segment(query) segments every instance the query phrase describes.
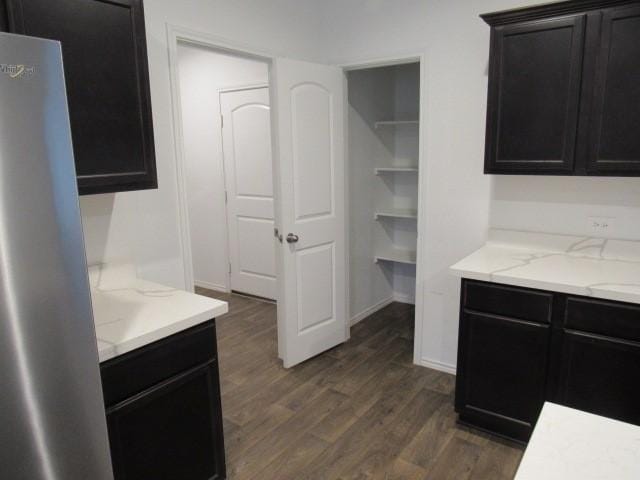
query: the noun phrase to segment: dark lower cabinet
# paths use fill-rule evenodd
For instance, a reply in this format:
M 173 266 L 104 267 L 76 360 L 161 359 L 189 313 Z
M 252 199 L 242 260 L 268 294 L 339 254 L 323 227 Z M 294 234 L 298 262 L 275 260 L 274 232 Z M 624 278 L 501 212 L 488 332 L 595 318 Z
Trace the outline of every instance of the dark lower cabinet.
M 528 441 L 544 401 L 550 401 L 593 413 L 640 425 L 640 384 L 633 375 L 640 370 L 640 305 L 628 304 L 463 279 L 462 286 L 456 393 L 456 408 L 461 422 L 522 442 Z
M 461 420 L 489 430 L 499 430 L 509 437 L 524 438 L 529 434 L 538 416 L 545 397 L 547 363 L 550 326 L 527 321 L 466 311 L 463 315 L 461 327 L 464 332 L 463 349 L 465 353 L 463 363 L 459 365 L 456 404 Z
M 213 323 L 188 330 L 103 364 L 103 386 L 115 480 L 176 480 L 220 480 L 225 478 L 225 458 L 218 369 L 215 351 L 215 330 Z M 125 374 L 135 380 L 122 383 Z M 212 339 L 207 352 L 202 348 Z M 181 368 L 176 373 L 176 364 Z
M 637 378 L 633 378 L 640 370 L 640 343 L 598 336 L 582 332 L 568 332 L 563 333 L 562 352 L 559 365 L 560 379 L 556 402 L 567 406 L 612 418 L 640 425 L 640 389 Z

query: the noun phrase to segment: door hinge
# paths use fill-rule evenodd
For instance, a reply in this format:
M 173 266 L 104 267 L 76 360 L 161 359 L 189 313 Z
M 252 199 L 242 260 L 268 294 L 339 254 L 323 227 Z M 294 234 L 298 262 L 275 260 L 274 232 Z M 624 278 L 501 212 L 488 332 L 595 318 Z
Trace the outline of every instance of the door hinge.
M 225 200 L 225 204 L 229 203 L 228 202 L 228 194 L 226 190 L 225 190 L 224 194 Z
M 230 262 L 229 261 L 228 269 L 228 273 L 231 274 L 232 272 L 232 267 Z
M 221 115 L 221 128 L 224 128 L 224 115 Z

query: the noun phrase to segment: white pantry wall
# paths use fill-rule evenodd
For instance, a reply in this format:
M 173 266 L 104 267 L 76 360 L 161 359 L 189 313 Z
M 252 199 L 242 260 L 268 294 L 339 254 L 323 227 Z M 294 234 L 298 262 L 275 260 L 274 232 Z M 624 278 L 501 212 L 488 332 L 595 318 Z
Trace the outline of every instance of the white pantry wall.
M 423 283 L 417 285 L 424 297 L 424 310 L 416 314 L 422 321 L 418 355 L 422 364 L 454 372 L 456 363 L 459 303 L 459 282 L 448 272 L 448 267 L 481 246 L 485 242 L 490 221 L 491 177 L 483 175 L 483 164 L 489 42 L 489 27 L 477 16 L 482 13 L 542 2 L 528 2 L 520 0 L 353 0 L 326 0 L 325 7 L 324 28 L 328 59 L 333 63 L 344 64 L 421 53 L 425 55 L 421 125 L 425 139 L 422 169 L 422 202 L 420 206 L 423 236 L 421 265 L 424 277 Z
M 459 281 L 449 274 L 447 267 L 484 244 L 489 227 L 584 235 L 594 235 L 589 228 L 588 216 L 613 217 L 608 237 L 640 239 L 640 180 L 632 178 L 592 178 L 533 176 L 486 176 L 482 174 L 483 164 L 489 42 L 489 27 L 477 16 L 482 13 L 537 4 L 547 1 L 515 0 L 398 0 L 391 2 L 380 0 L 326 0 L 324 26 L 327 55 L 331 62 L 342 64 L 421 52 L 426 55 L 422 128 L 425 135 L 422 193 L 423 243 L 424 284 L 418 286 L 424 293 L 424 304 L 421 345 L 422 364 L 454 371 L 456 362 L 459 303 Z
M 90 262 L 125 261 L 135 264 L 140 277 L 179 288 L 185 288 L 185 275 L 179 227 L 175 152 L 167 36 L 167 23 L 229 40 L 278 55 L 314 61 L 323 58 L 320 25 L 317 20 L 321 6 L 314 0 L 146 0 L 144 5 L 159 189 L 155 190 L 84 197 L 81 201 L 86 246 Z
M 226 219 L 224 161 L 222 149 L 221 116 L 219 90 L 227 87 L 267 84 L 269 80 L 269 65 L 264 62 L 221 53 L 207 48 L 187 43 L 180 43 L 178 47 L 178 62 L 184 138 L 184 158 L 194 277 L 196 285 L 216 289 L 229 289 L 228 280 L 227 228 Z

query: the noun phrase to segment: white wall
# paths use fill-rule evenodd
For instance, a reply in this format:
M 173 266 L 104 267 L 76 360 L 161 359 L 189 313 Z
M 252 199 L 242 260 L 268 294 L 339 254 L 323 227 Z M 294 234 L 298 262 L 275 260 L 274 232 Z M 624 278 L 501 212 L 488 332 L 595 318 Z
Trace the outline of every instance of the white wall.
M 491 201 L 491 227 L 531 231 L 571 234 L 581 236 L 592 236 L 640 240 L 640 178 L 545 177 L 496 176 L 493 181 Z M 609 230 L 605 232 L 593 231 L 590 227 L 589 217 L 608 217 Z
M 481 13 L 545 2 L 526 0 L 402 0 L 391 2 L 380 0 L 328 0 L 325 4 L 325 41 L 328 58 L 335 63 L 348 64 L 357 61 L 421 52 L 426 54 L 426 89 L 422 112 L 424 116 L 422 124 L 426 138 L 422 210 L 424 214 L 424 284 L 418 286 L 425 294 L 421 347 L 423 364 L 452 369 L 456 364 L 459 282 L 447 272 L 447 267 L 483 244 L 489 226 L 593 236 L 588 227 L 587 216 L 616 217 L 608 236 L 640 239 L 640 183 L 637 179 L 597 178 L 486 176 L 482 174 L 484 142 L 489 35 L 489 27 L 477 16 Z
M 103 195 L 81 199 L 86 244 L 91 263 L 110 261 L 115 257 L 135 264 L 140 276 L 182 289 L 186 285 L 180 238 L 177 196 L 176 169 L 166 23 L 172 24 L 221 37 L 279 55 L 315 61 L 322 57 L 320 25 L 317 21 L 320 5 L 313 0 L 182 0 L 146 0 L 145 5 L 145 16 L 159 188 L 151 191 Z
M 374 128 L 375 121 L 391 118 L 394 110 L 393 81 L 392 71 L 388 69 L 355 70 L 348 73 L 348 160 L 349 189 L 348 193 L 349 211 L 349 264 L 350 282 L 349 301 L 351 318 L 359 321 L 366 317 L 375 306 L 390 301 L 393 296 L 394 272 L 392 264 L 374 264 L 373 259 L 377 249 L 385 239 L 389 244 L 392 232 L 386 233 L 391 224 L 373 221 L 376 208 L 385 205 L 393 207 L 392 189 L 387 186 L 384 179 L 374 174 L 374 167 L 392 165 L 394 160 L 391 130 L 381 131 Z
M 550 177 L 520 179 L 491 177 L 482 175 L 489 33 L 489 29 L 478 17 L 479 13 L 545 2 L 521 0 L 324 0 L 146 0 L 145 6 L 158 171 L 160 187 L 157 191 L 107 195 L 81 202 L 88 246 L 95 262 L 111 252 L 132 254 L 142 276 L 178 287 L 184 286 L 177 208 L 175 162 L 166 33 L 166 22 L 220 36 L 282 55 L 309 60 L 349 63 L 361 60 L 424 52 L 426 56 L 422 128 L 426 139 L 422 209 L 424 216 L 424 283 L 418 286 L 425 295 L 424 323 L 420 340 L 423 363 L 452 369 L 456 361 L 459 283 L 447 272 L 447 267 L 484 243 L 489 225 L 577 233 L 582 217 L 594 207 L 623 218 L 622 225 L 637 225 L 637 180 L 560 178 L 547 183 Z M 540 185 L 557 200 L 548 203 L 547 197 L 531 202 L 522 200 L 536 197 Z M 567 198 L 563 191 L 576 191 L 578 204 Z M 634 227 L 622 236 L 638 238 Z M 577 212 L 572 221 L 562 212 Z M 108 232 L 107 242 L 97 231 Z M 587 196 L 585 188 L 594 189 Z
M 220 53 L 200 46 L 179 43 L 178 55 L 184 141 L 184 155 L 194 278 L 196 285 L 228 290 L 228 267 L 226 209 L 224 198 L 225 185 L 221 130 L 219 90 L 228 87 L 269 83 L 268 63 Z
M 422 263 L 424 282 L 417 285 L 424 296 L 424 311 L 416 313 L 423 318 L 421 336 L 418 340 L 421 362 L 426 365 L 453 370 L 456 363 L 459 295 L 459 282 L 447 272 L 449 266 L 484 243 L 489 226 L 491 178 L 482 174 L 483 163 L 489 36 L 489 27 L 478 17 L 480 13 L 519 6 L 526 2 L 518 0 L 401 0 L 390 2 L 379 0 L 328 0 L 325 4 L 325 41 L 330 61 L 343 64 L 373 59 L 419 53 L 426 55 L 421 127 L 425 138 L 421 213 L 423 220 L 423 252 Z

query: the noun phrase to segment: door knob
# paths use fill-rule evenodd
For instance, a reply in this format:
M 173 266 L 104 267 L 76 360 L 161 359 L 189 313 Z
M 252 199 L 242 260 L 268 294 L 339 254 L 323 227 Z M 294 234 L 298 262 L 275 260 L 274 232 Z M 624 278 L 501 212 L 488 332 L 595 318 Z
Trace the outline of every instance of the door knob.
M 289 233 L 286 238 L 287 243 L 294 243 L 298 242 L 299 238 L 298 236 L 292 233 Z

